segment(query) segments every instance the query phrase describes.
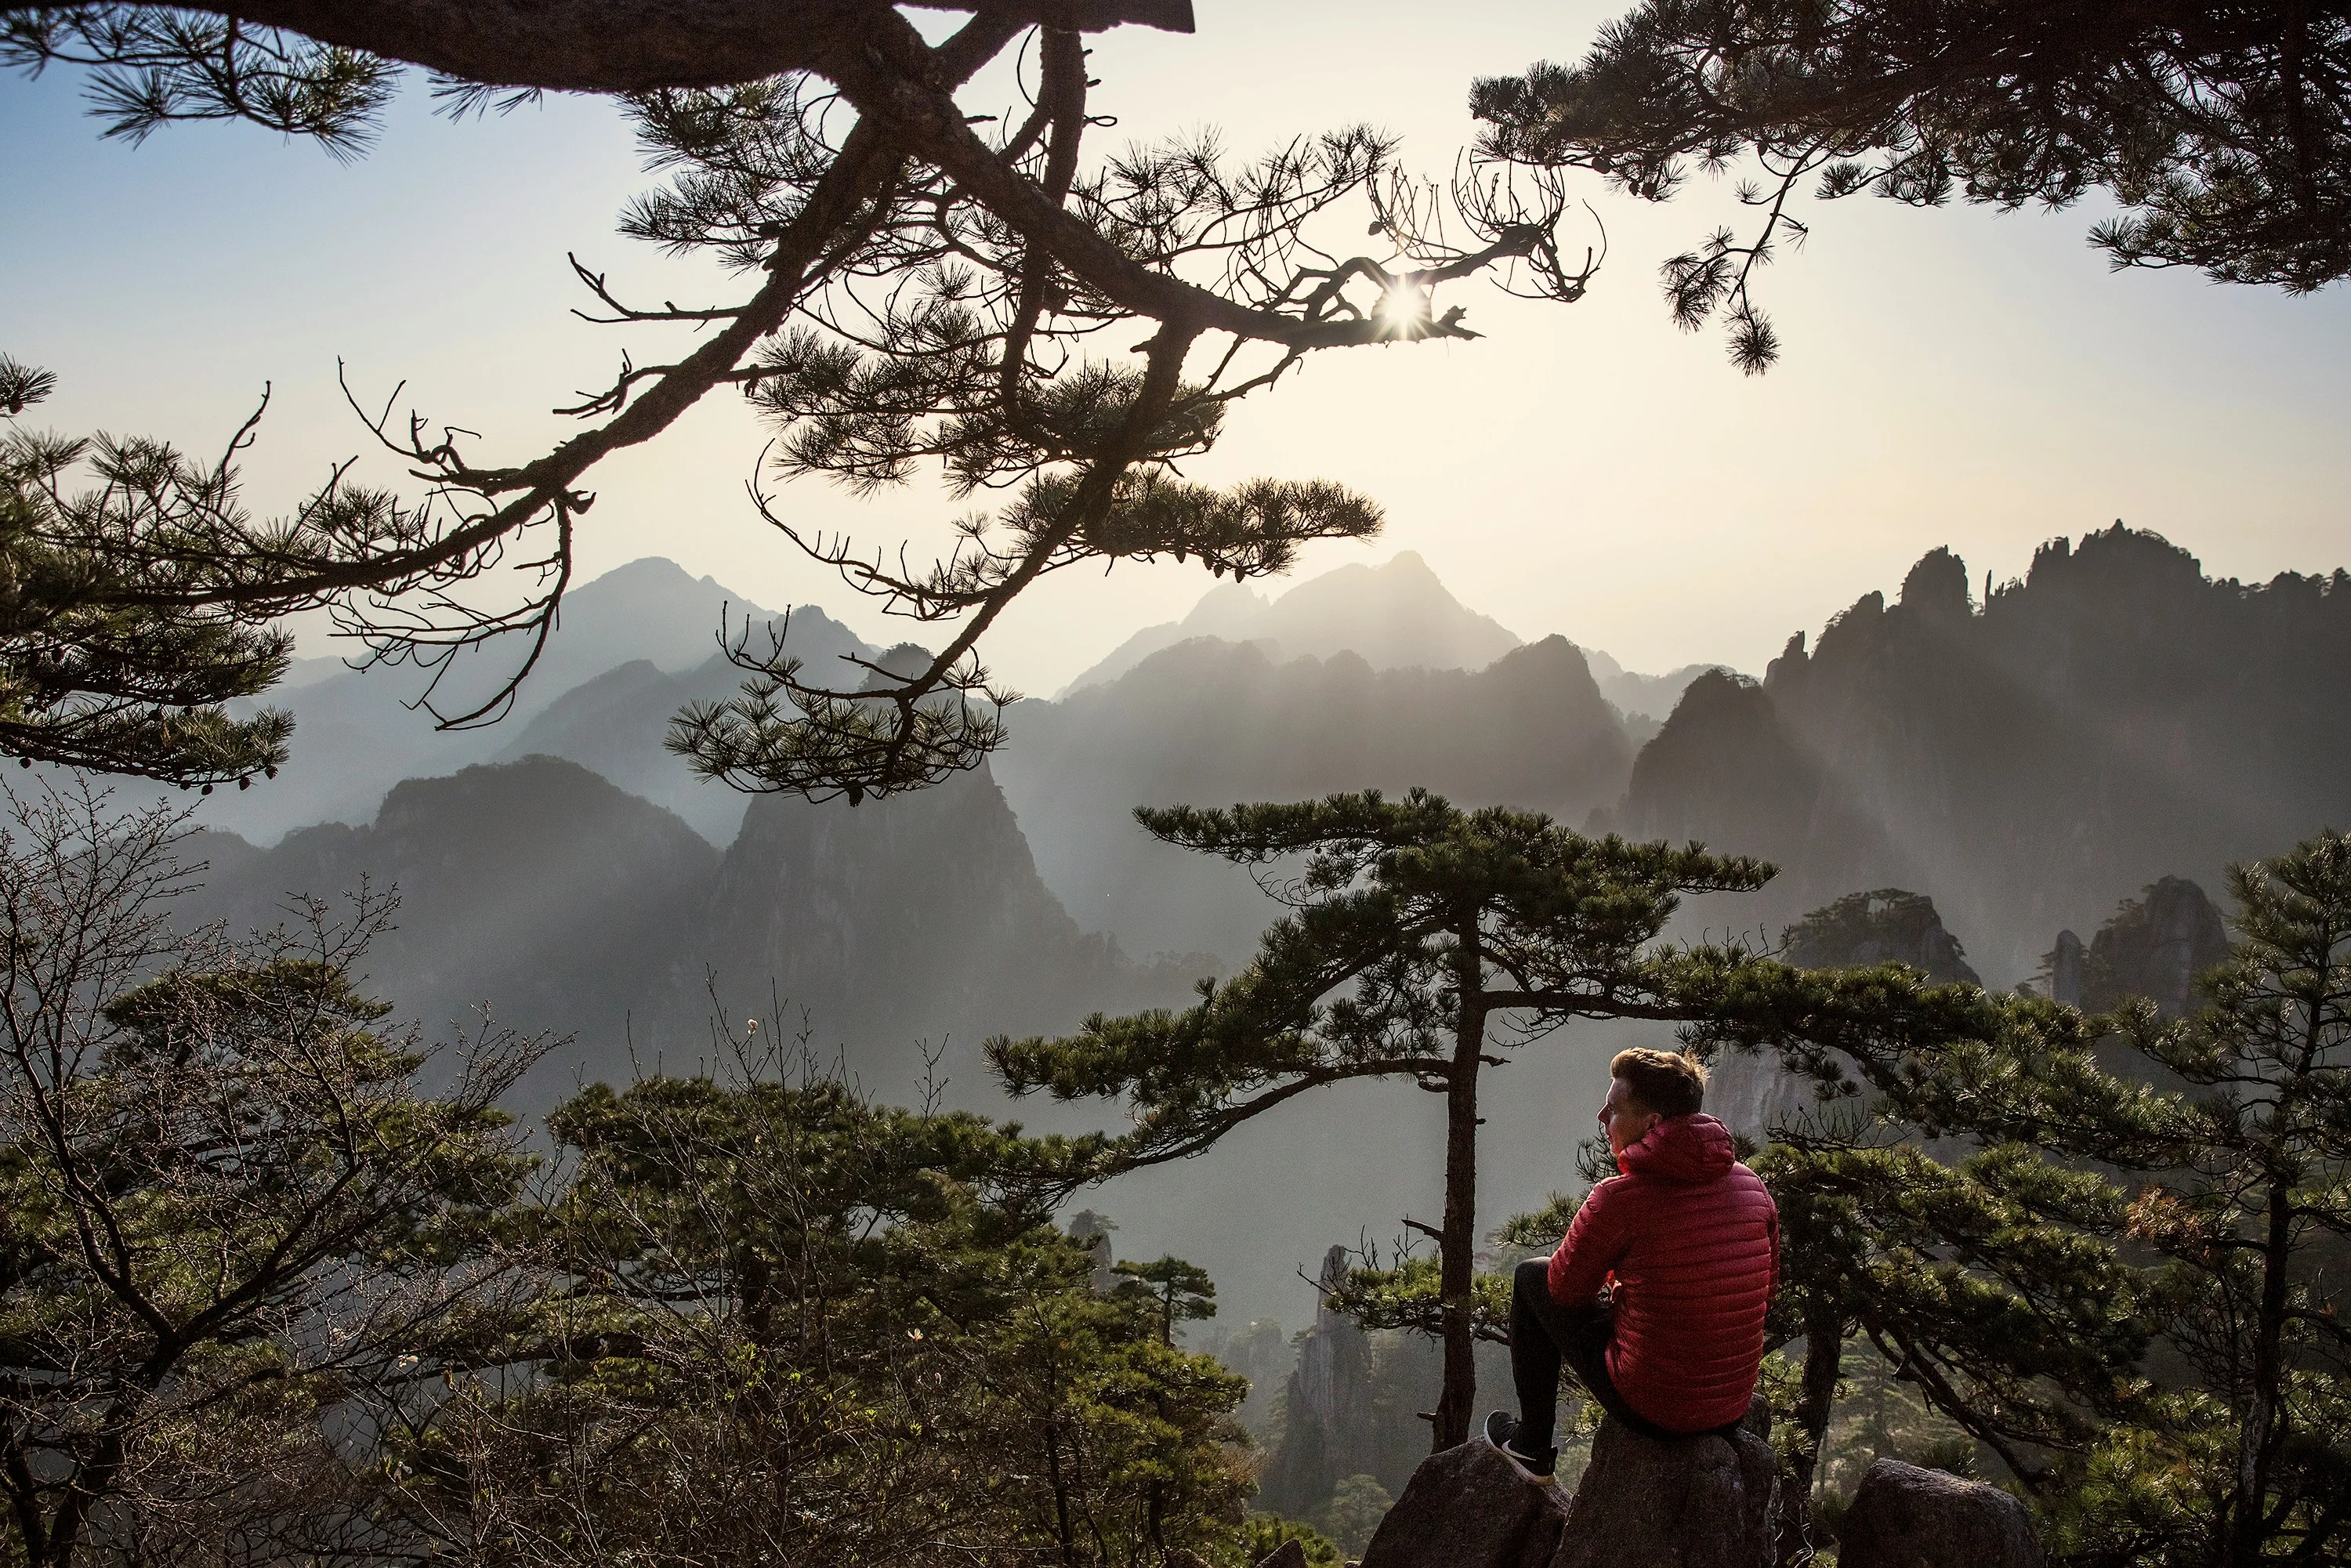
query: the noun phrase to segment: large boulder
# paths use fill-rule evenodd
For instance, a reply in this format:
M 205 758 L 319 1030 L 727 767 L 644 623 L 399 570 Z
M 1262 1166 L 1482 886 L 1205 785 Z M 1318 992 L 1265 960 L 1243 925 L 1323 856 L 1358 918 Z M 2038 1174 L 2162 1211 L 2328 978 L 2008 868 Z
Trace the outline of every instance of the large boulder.
M 1769 1407 L 1759 1396 L 1741 1427 L 1728 1439 L 1713 1436 L 1665 1441 L 1643 1438 L 1609 1419 L 1594 1438 L 1592 1459 L 1571 1501 L 1556 1487 L 1530 1485 L 1482 1439 L 1443 1451 L 1424 1461 L 1375 1532 L 1361 1568 L 1771 1568 L 1776 1460 L 1768 1440 Z
M 1747 1418 L 1731 1436 L 1656 1440 L 1637 1435 L 1611 1419 L 1604 1423 L 1594 1439 L 1592 1458 L 1577 1489 L 1549 1568 L 1769 1568 L 1773 1560 L 1772 1528 L 1778 1462 L 1768 1440 L 1769 1407 L 1759 1395 Z
M 2043 1553 L 2022 1501 L 1996 1487 L 1881 1458 L 1872 1464 L 1838 1530 L 1839 1568 L 2043 1568 Z
M 1566 1500 L 1555 1487 L 1529 1484 L 1489 1443 L 1475 1439 L 1424 1459 L 1378 1528 L 1363 1557 L 1361 1568 L 1543 1568 L 1552 1561 L 1566 1515 Z

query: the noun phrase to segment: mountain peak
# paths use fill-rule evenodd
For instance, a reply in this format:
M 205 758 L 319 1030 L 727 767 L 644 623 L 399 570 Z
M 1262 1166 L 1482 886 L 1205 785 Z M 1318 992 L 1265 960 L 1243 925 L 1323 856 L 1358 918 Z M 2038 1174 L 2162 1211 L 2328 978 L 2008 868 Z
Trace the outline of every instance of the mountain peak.
M 1422 556 L 1405 550 L 1381 564 L 1353 562 L 1300 582 L 1270 601 L 1241 583 L 1220 584 L 1208 591 L 1184 620 L 1145 628 L 1065 687 L 1061 695 L 1117 678 L 1154 653 L 1198 636 L 1267 643 L 1276 660 L 1353 653 L 1375 669 L 1414 667 L 1481 669 L 1521 643 L 1520 638 L 1489 617 L 1467 609 L 1444 585 Z

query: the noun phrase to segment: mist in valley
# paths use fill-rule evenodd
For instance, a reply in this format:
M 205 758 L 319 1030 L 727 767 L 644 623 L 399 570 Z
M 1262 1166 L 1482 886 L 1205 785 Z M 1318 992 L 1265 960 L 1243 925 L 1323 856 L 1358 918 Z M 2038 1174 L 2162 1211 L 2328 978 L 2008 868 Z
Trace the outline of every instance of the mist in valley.
M 1684 941 L 1736 931 L 1764 944 L 1843 894 L 1895 887 L 1929 899 L 1978 979 L 1999 989 L 2035 982 L 2062 930 L 2088 940 L 2125 901 L 2168 876 L 2220 895 L 2223 866 L 2294 841 L 2301 825 L 2351 819 L 2338 706 L 2351 666 L 2351 605 L 2339 577 L 2215 582 L 2176 544 L 2119 526 L 2045 547 L 2024 579 L 1983 589 L 1948 551 L 1930 552 L 1893 591 L 1871 586 L 1826 627 L 1792 631 L 1788 652 L 1760 675 L 1702 664 L 1646 675 L 1556 633 L 1526 643 L 1456 599 L 1416 555 L 1341 569 L 1267 597 L 1236 585 L 1212 590 L 1186 621 L 1144 629 L 1054 696 L 1015 706 L 1010 743 L 986 766 L 927 791 L 857 805 L 738 794 L 698 779 L 662 743 L 679 704 L 737 678 L 716 643 L 723 613 L 785 623 L 720 584 L 647 559 L 575 591 L 542 674 L 502 724 L 455 737 L 399 723 L 400 670 L 315 674 L 285 699 L 315 743 L 273 785 L 203 802 L 204 883 L 191 914 L 266 925 L 293 893 L 330 895 L 367 879 L 401 895 L 402 918 L 373 955 L 372 984 L 404 1012 L 437 1025 L 475 1016 L 564 1040 L 517 1091 L 517 1110 L 540 1112 L 583 1082 L 709 1061 L 713 1017 L 776 1019 L 886 1101 L 943 1088 L 945 1102 L 1057 1131 L 1122 1125 L 1117 1106 L 1005 1099 L 977 1049 L 987 1036 L 1069 1032 L 1089 1014 L 1184 1005 L 1200 977 L 1229 978 L 1283 911 L 1284 867 L 1251 872 L 1158 842 L 1134 822 L 1134 807 L 1299 800 L 1364 787 L 1540 810 L 1570 826 L 1766 857 L 1781 869 L 1762 892 L 1692 900 L 1671 933 Z M 1225 1320 L 1304 1322 L 1326 1248 L 1403 1242 L 1439 1206 L 1440 1107 L 1390 1085 L 1322 1090 L 1241 1128 L 1207 1156 L 1124 1176 L 1083 1199 L 1118 1220 L 1123 1250 L 1189 1257 L 1215 1275 Z M 1672 1041 L 1670 1026 L 1585 1021 L 1515 1051 L 1482 1136 L 1480 1212 L 1535 1209 L 1573 1173 L 1510 1154 L 1583 1137 L 1615 1050 Z M 883 653 L 817 609 L 794 608 L 787 635 L 813 660 Z

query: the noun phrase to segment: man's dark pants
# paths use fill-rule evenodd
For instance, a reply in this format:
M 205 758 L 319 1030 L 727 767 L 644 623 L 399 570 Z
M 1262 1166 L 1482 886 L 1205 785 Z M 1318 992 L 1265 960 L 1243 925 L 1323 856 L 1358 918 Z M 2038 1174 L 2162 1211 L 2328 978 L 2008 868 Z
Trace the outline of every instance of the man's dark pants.
M 1515 1271 L 1510 1325 L 1512 1370 L 1521 1423 L 1520 1436 L 1511 1438 L 1512 1446 L 1530 1452 L 1552 1445 L 1560 1375 L 1563 1362 L 1604 1411 L 1635 1432 L 1656 1439 L 1677 1437 L 1635 1413 L 1614 1386 L 1605 1361 L 1614 1329 L 1613 1310 L 1604 1299 L 1565 1307 L 1553 1299 L 1549 1287 L 1549 1259 L 1520 1261 Z

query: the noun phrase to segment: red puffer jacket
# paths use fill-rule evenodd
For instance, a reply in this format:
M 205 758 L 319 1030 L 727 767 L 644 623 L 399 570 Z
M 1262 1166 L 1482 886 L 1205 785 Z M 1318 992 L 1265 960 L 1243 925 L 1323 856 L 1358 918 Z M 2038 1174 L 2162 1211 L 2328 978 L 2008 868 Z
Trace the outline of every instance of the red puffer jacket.
M 1554 1299 L 1568 1305 L 1590 1301 L 1614 1275 L 1614 1329 L 1607 1365 L 1619 1391 L 1635 1411 L 1669 1431 L 1697 1432 L 1734 1423 L 1747 1412 L 1764 1348 L 1764 1317 L 1778 1279 L 1779 1229 L 1775 1203 L 1759 1176 L 1736 1160 L 1730 1134 L 1715 1117 L 1695 1114 L 1666 1119 L 1617 1157 L 1620 1175 L 1593 1186 L 1550 1262 L 1549 1285 Z

